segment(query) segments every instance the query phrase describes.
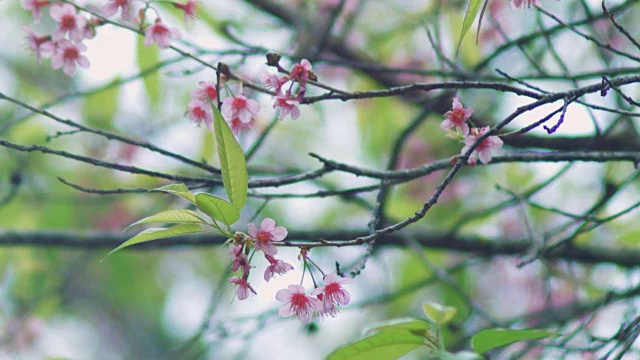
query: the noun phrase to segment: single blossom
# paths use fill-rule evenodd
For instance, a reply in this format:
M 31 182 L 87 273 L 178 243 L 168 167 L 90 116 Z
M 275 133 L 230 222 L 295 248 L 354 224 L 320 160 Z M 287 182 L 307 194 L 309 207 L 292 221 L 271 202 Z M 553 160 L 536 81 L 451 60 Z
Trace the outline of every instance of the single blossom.
M 203 123 L 213 132 L 212 124 L 213 118 L 212 109 L 210 103 L 204 101 L 198 100 L 191 100 L 188 104 L 188 109 L 186 113 L 187 117 L 199 126 Z
M 251 122 L 247 123 L 242 122 L 239 118 L 235 117 L 231 121 L 227 121 L 233 133 L 233 134 L 237 135 L 242 132 L 245 132 L 252 128 L 254 123 L 254 119 L 251 120 Z
M 293 269 L 293 266 L 279 259 L 277 259 L 272 256 L 265 254 L 265 258 L 269 261 L 270 265 L 265 269 L 264 276 L 265 281 L 269 281 L 276 274 L 282 275 Z
M 171 3 L 177 8 L 181 9 L 184 13 L 185 21 L 191 20 L 195 20 L 197 17 L 196 11 L 199 1 L 200 0 L 189 0 L 185 3 L 181 3 L 175 2 Z
M 236 285 L 236 295 L 239 300 L 243 300 L 248 298 L 250 295 L 249 291 L 256 295 L 256 292 L 247 281 L 246 279 L 237 277 L 233 277 L 229 279 L 229 282 Z
M 222 103 L 221 110 L 223 117 L 229 121 L 237 118 L 241 122 L 247 124 L 251 123 L 253 119 L 257 116 L 260 107 L 256 100 L 248 99 L 243 95 L 231 96 L 224 99 Z
M 260 74 L 260 81 L 265 84 L 267 88 L 275 91 L 277 96 L 278 95 L 282 94 L 282 87 L 288 80 L 289 82 L 289 77 L 285 75 L 280 77 L 275 74 L 272 74 L 268 72 L 264 72 Z
M 452 105 L 452 110 L 445 113 L 445 119 L 440 125 L 442 129 L 446 131 L 450 128 L 455 127 L 459 129 L 464 136 L 468 135 L 469 131 L 469 127 L 466 120 L 470 118 L 474 111 L 472 107 L 464 108 L 460 102 L 458 97 L 454 97 Z
M 56 46 L 51 40 L 51 36 L 47 35 L 43 36 L 39 36 L 34 33 L 28 26 L 23 26 L 22 28 L 27 34 L 27 42 L 29 49 L 35 52 L 38 64 L 42 63 L 41 62 L 41 57 L 51 57 L 55 51 Z
M 289 114 L 292 120 L 296 120 L 300 114 L 300 110 L 298 109 L 299 101 L 292 98 L 290 91 L 285 94 L 276 96 L 276 100 L 273 106 L 274 108 L 278 109 L 279 113 L 278 119 L 284 119 Z
M 521 8 L 525 6 L 527 7 L 536 6 L 541 6 L 541 4 L 539 0 L 511 0 L 511 4 L 512 8 L 517 9 Z
M 215 82 L 211 81 L 200 81 L 198 87 L 191 91 L 190 96 L 192 99 L 206 102 L 211 101 L 217 101 L 217 88 Z
M 172 39 L 181 37 L 181 34 L 177 28 L 171 28 L 162 22 L 160 18 L 157 18 L 154 24 L 148 27 L 145 31 L 145 40 L 144 45 L 149 46 L 155 42 L 159 47 L 164 49 L 169 47 Z
M 312 296 L 316 296 L 322 300 L 323 310 L 326 313 L 334 317 L 337 312 L 337 305 L 347 305 L 351 299 L 350 294 L 343 286 L 343 284 L 347 284 L 353 282 L 353 279 L 349 278 L 342 278 L 335 274 L 328 274 L 324 276 L 324 281 L 325 285 L 314 289 L 311 293 Z
M 41 8 L 42 8 L 49 5 L 49 0 L 22 0 L 21 4 L 23 9 L 24 9 L 33 13 L 34 19 L 36 21 L 40 21 L 41 19 Z
M 315 311 L 321 311 L 322 303 L 317 297 L 306 296 L 304 287 L 297 285 L 291 285 L 286 289 L 281 289 L 276 294 L 276 300 L 284 303 L 278 314 L 282 316 L 298 316 L 303 323 L 306 323 L 310 321 Z
M 503 146 L 503 141 L 497 136 L 489 136 L 482 141 L 472 152 L 469 156 L 468 163 L 469 165 L 473 166 L 477 163 L 476 156 L 484 164 L 488 164 L 492 158 L 492 151 L 498 150 Z M 479 137 L 490 131 L 490 127 L 484 127 L 479 130 L 473 129 L 470 135 L 465 138 L 465 146 L 461 149 L 461 154 L 465 154 L 475 143 Z
M 279 226 L 275 226 L 275 221 L 270 218 L 265 218 L 261 224 L 260 229 L 258 229 L 254 223 L 250 223 L 248 227 L 248 233 L 256 242 L 256 250 L 262 250 L 266 255 L 275 256 L 277 253 L 277 249 L 272 242 L 281 241 L 285 239 L 288 233 L 285 227 Z
M 133 0 L 110 0 L 103 6 L 102 12 L 105 17 L 110 17 L 116 14 L 120 8 L 121 12 L 121 16 L 123 20 L 127 21 L 132 19 L 132 9 L 133 3 L 132 5 Z
M 233 255 L 234 257 L 231 268 L 234 272 L 240 269 L 242 269 L 244 275 L 248 274 L 251 268 L 251 266 L 247 256 L 243 251 L 243 245 L 230 245 L 230 255 Z
M 66 3 L 64 4 L 55 4 L 51 6 L 50 13 L 51 17 L 58 23 L 58 27 L 52 32 L 52 39 L 55 41 L 61 41 L 68 32 L 69 34 L 69 39 L 75 42 L 79 42 L 83 40 L 85 32 L 86 20 L 83 16 L 77 13 L 73 5 Z
M 51 59 L 51 65 L 53 69 L 58 69 L 62 67 L 65 74 L 72 77 L 76 71 L 76 66 L 78 65 L 84 68 L 88 68 L 90 65 L 89 61 L 86 56 L 82 55 L 82 52 L 86 51 L 87 47 L 81 43 L 73 43 L 68 40 L 64 39 L 58 42 L 54 53 Z
M 307 59 L 303 59 L 299 64 L 295 64 L 291 71 L 289 76 L 292 81 L 296 81 L 303 87 L 305 87 L 308 80 L 309 80 L 312 67 L 311 63 Z

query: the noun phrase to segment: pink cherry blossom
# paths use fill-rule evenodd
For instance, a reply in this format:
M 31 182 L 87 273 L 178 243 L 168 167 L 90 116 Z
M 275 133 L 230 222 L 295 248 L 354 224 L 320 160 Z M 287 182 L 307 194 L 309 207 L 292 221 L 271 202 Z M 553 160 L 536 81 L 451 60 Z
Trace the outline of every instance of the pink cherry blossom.
M 42 8 L 49 5 L 49 0 L 22 0 L 21 4 L 23 9 L 24 9 L 33 13 L 34 19 L 36 21 L 40 21 L 41 19 L 41 8 Z
M 90 67 L 89 59 L 80 53 L 86 51 L 87 47 L 81 43 L 75 44 L 68 40 L 64 39 L 57 43 L 57 46 L 54 54 L 51 60 L 51 65 L 53 69 L 58 69 L 62 67 L 65 74 L 72 77 L 76 71 L 76 65 L 86 68 Z
M 536 6 L 541 6 L 541 4 L 539 0 L 511 0 L 511 4 L 512 8 L 516 9 L 521 8 L 525 6 L 527 7 Z
M 51 57 L 55 51 L 56 46 L 51 40 L 51 36 L 47 35 L 43 36 L 39 36 L 34 33 L 28 26 L 23 26 L 22 28 L 27 34 L 27 41 L 29 49 L 35 52 L 38 64 L 42 63 L 41 62 L 41 57 Z
M 251 122 L 247 123 L 242 122 L 239 118 L 234 118 L 230 121 L 227 121 L 234 135 L 238 135 L 240 133 L 245 132 L 252 128 L 254 124 L 254 120 L 252 118 Z
M 58 27 L 53 31 L 52 38 L 55 41 L 61 41 L 68 32 L 69 34 L 69 39 L 75 42 L 80 42 L 84 37 L 84 29 L 86 25 L 86 19 L 81 15 L 77 13 L 73 5 L 67 3 L 63 4 L 55 4 L 51 6 L 50 13 L 51 17 L 58 23 Z
M 337 305 L 347 305 L 350 301 L 350 294 L 343 286 L 343 284 L 347 284 L 353 282 L 353 279 L 349 278 L 342 278 L 335 274 L 328 274 L 324 276 L 324 281 L 325 285 L 314 289 L 311 293 L 312 296 L 317 296 L 322 299 L 323 311 L 333 316 L 337 313 Z
M 212 124 L 213 118 L 211 104 L 207 102 L 199 100 L 191 100 L 188 104 L 188 109 L 186 113 L 187 117 L 199 126 L 203 123 L 213 132 Z
M 272 74 L 268 72 L 264 72 L 260 74 L 260 81 L 265 84 L 268 89 L 273 89 L 277 95 L 282 94 L 282 86 L 289 80 L 289 76 L 283 76 L 279 77 L 275 74 Z
M 503 146 L 503 141 L 497 136 L 489 136 L 482 141 L 472 152 L 469 156 L 468 164 L 472 166 L 476 165 L 476 157 L 478 157 L 483 164 L 488 164 L 492 158 L 492 151 L 498 150 Z M 465 154 L 475 143 L 479 137 L 490 131 L 490 127 L 484 127 L 479 130 L 473 129 L 470 135 L 465 138 L 465 145 L 461 151 L 461 154 Z
M 187 0 L 187 2 L 186 3 L 182 3 L 174 2 L 172 3 L 175 7 L 180 9 L 184 12 L 184 16 L 186 21 L 190 20 L 194 20 L 197 18 L 196 11 L 198 4 L 199 0 Z
M 459 128 L 463 136 L 468 135 L 469 131 L 469 127 L 466 120 L 470 118 L 474 111 L 472 107 L 464 108 L 460 102 L 458 97 L 453 98 L 452 110 L 448 111 L 444 115 L 446 119 L 440 125 L 442 129 L 446 131 L 450 128 L 454 127 Z
M 300 110 L 298 109 L 299 101 L 292 98 L 290 92 L 288 92 L 284 95 L 280 95 L 276 96 L 276 100 L 273 107 L 279 110 L 279 114 L 278 119 L 284 119 L 289 114 L 292 120 L 296 120 L 300 114 Z
M 239 300 L 243 300 L 248 298 L 250 296 L 250 292 L 257 294 L 256 292 L 247 281 L 246 279 L 237 277 L 233 277 L 229 279 L 229 282 L 236 285 L 236 295 Z
M 164 49 L 169 47 L 172 39 L 175 38 L 179 38 L 182 34 L 175 28 L 170 28 L 162 22 L 160 18 L 157 18 L 154 24 L 148 27 L 145 31 L 145 40 L 144 45 L 149 46 L 155 42 L 159 47 Z
M 265 254 L 265 258 L 269 261 L 270 265 L 265 269 L 264 278 L 267 283 L 276 273 L 282 275 L 293 269 L 293 266 L 279 259 L 277 259 L 272 256 Z
M 281 289 L 276 294 L 276 299 L 284 304 L 278 313 L 282 316 L 298 316 L 303 323 L 306 323 L 310 321 L 315 311 L 321 311 L 322 303 L 318 298 L 305 295 L 305 288 L 299 285 L 291 285 L 286 289 Z
M 299 64 L 294 65 L 291 71 L 289 76 L 292 81 L 296 81 L 303 87 L 305 87 L 307 82 L 309 78 L 309 72 L 311 71 L 312 67 L 311 63 L 307 59 L 303 59 Z
M 262 250 L 266 255 L 275 256 L 277 253 L 277 249 L 272 242 L 281 241 L 286 237 L 288 233 L 285 227 L 279 226 L 275 226 L 275 221 L 270 218 L 265 218 L 262 222 L 259 230 L 252 222 L 248 225 L 248 233 L 256 242 L 256 250 Z
M 247 256 L 243 251 L 243 246 L 239 245 L 230 245 L 231 250 L 230 255 L 233 255 L 234 257 L 231 268 L 231 270 L 235 272 L 241 268 L 243 271 L 243 275 L 248 274 L 251 268 L 251 266 Z
M 232 121 L 236 119 L 245 124 L 250 124 L 257 115 L 260 107 L 256 100 L 248 99 L 243 95 L 238 95 L 236 96 L 231 96 L 224 99 L 222 103 L 221 110 L 223 117 L 228 121 Z
M 102 12 L 105 17 L 110 17 L 116 14 L 120 8 L 121 14 L 122 19 L 126 21 L 131 20 L 132 16 L 132 0 L 110 0 L 103 6 Z
M 211 101 L 217 101 L 217 90 L 216 83 L 212 81 L 200 81 L 199 86 L 195 89 L 191 91 L 190 96 L 193 99 L 202 101 L 206 102 Z

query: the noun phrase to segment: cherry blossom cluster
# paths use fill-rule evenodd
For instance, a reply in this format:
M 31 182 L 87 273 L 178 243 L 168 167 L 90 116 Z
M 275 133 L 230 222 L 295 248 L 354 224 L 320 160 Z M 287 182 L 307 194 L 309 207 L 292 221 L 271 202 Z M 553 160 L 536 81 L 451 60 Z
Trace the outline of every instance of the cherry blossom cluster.
M 279 71 L 286 74 L 281 76 L 266 72 L 261 74 L 260 79 L 267 87 L 275 92 L 275 101 L 273 107 L 277 110 L 279 119 L 283 119 L 289 115 L 293 121 L 301 115 L 298 106 L 306 93 L 306 87 L 309 80 L 316 80 L 316 77 L 312 70 L 312 65 L 308 60 L 304 59 L 299 63 L 295 64 L 288 73 L 278 65 L 277 66 Z
M 35 22 L 40 23 L 43 9 L 48 8 L 51 17 L 57 25 L 49 34 L 38 35 L 28 26 L 22 27 L 27 34 L 28 47 L 36 53 L 36 58 L 39 64 L 42 57 L 51 59 L 51 65 L 53 69 L 62 69 L 66 75 L 73 76 L 76 72 L 78 66 L 85 68 L 90 66 L 89 60 L 83 53 L 88 49 L 83 41 L 93 39 L 96 35 L 96 28 L 104 24 L 104 19 L 114 16 L 119 12 L 123 21 L 136 23 L 144 32 L 146 46 L 156 44 L 161 48 L 168 48 L 172 40 L 181 36 L 178 30 L 167 25 L 157 16 L 154 23 L 145 27 L 145 15 L 147 10 L 154 9 L 143 1 L 139 1 L 141 9 L 134 18 L 136 7 L 133 0 L 108 0 L 96 16 L 87 17 L 79 12 L 77 7 L 68 2 L 49 0 L 22 0 L 21 4 L 23 9 L 32 12 Z M 175 7 L 182 10 L 186 18 L 191 19 L 195 18 L 198 0 L 188 0 L 183 3 L 171 2 Z
M 320 269 L 309 257 L 309 249 L 303 248 L 298 258 L 304 262 L 304 269 L 309 271 L 316 287 L 308 294 L 302 285 L 294 284 L 280 290 L 276 294 L 276 300 L 283 303 L 279 313 L 284 317 L 296 316 L 304 323 L 309 322 L 314 316 L 330 316 L 335 317 L 339 311 L 339 306 L 347 305 L 351 299 L 350 294 L 343 285 L 354 281 L 349 278 L 343 278 L 335 274 L 324 274 Z M 292 265 L 276 258 L 278 251 L 274 243 L 284 240 L 288 234 L 286 228 L 277 225 L 273 219 L 265 218 L 259 228 L 253 223 L 249 224 L 247 234 L 237 233 L 230 241 L 230 254 L 233 258 L 231 268 L 238 275 L 230 278 L 229 282 L 236 286 L 236 297 L 240 300 L 246 299 L 252 294 L 257 295 L 255 290 L 250 284 L 248 279 L 252 268 L 251 260 L 257 252 L 262 252 L 269 265 L 265 268 L 263 277 L 266 282 L 270 281 L 275 275 L 282 275 L 294 269 Z M 318 287 L 311 271 L 312 265 L 323 274 L 324 285 Z
M 489 126 L 480 128 L 474 126 L 470 127 L 469 124 L 473 125 L 470 120 L 474 111 L 472 107 L 464 108 L 458 97 L 454 97 L 452 104 L 452 109 L 444 114 L 445 118 L 441 124 L 441 128 L 446 131 L 449 136 L 453 138 L 457 138 L 464 141 L 465 145 L 461 151 L 461 155 L 465 154 L 476 142 L 482 136 L 491 130 Z M 488 136 L 472 151 L 467 162 L 470 166 L 476 166 L 478 157 L 483 164 L 488 164 L 492 158 L 492 152 L 500 149 L 504 142 L 497 136 Z

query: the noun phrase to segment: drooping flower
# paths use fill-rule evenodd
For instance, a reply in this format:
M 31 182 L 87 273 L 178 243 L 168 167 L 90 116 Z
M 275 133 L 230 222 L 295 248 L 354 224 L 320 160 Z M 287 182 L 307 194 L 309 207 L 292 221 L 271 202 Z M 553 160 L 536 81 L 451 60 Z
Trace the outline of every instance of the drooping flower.
M 175 2 L 171 3 L 177 8 L 181 9 L 184 13 L 185 21 L 191 20 L 195 20 L 197 17 L 196 11 L 198 4 L 199 0 L 187 0 L 187 2 L 185 3 L 181 3 Z
M 265 281 L 269 281 L 276 274 L 282 275 L 293 269 L 293 266 L 279 259 L 277 259 L 272 256 L 265 254 L 265 258 L 269 261 L 270 265 L 265 269 L 264 276 Z
M 268 72 L 264 72 L 260 74 L 260 81 L 265 84 L 268 89 L 273 89 L 277 95 L 282 94 L 282 86 L 289 80 L 289 76 L 282 76 L 280 77 L 275 74 L 272 74 Z
M 298 109 L 299 101 L 291 97 L 291 93 L 287 92 L 286 94 L 276 96 L 276 100 L 273 106 L 274 108 L 278 109 L 279 113 L 278 119 L 284 119 L 289 114 L 292 120 L 296 120 L 300 115 L 300 110 Z
M 80 43 L 75 44 L 68 40 L 64 39 L 57 43 L 56 49 L 51 59 L 51 65 L 53 69 L 58 69 L 62 67 L 65 74 L 72 77 L 75 74 L 77 65 L 87 69 L 90 65 L 89 61 L 86 56 L 80 54 L 88 49 L 84 44 Z
M 527 7 L 536 6 L 541 6 L 541 4 L 539 0 L 511 0 L 511 4 L 512 8 L 517 9 L 521 8 L 525 6 Z
M 49 5 L 49 0 L 22 0 L 21 4 L 23 9 L 24 9 L 33 13 L 34 19 L 36 21 L 40 21 L 41 19 L 41 8 L 42 8 Z
M 236 285 L 236 295 L 239 300 L 243 300 L 248 298 L 250 296 L 250 292 L 257 295 L 256 291 L 253 289 L 246 279 L 237 277 L 233 277 L 229 279 L 229 282 Z
M 446 131 L 450 128 L 454 127 L 459 128 L 463 136 L 468 135 L 469 131 L 469 127 L 466 121 L 470 118 L 474 111 L 472 107 L 464 108 L 460 102 L 458 97 L 454 97 L 452 105 L 452 110 L 445 113 L 445 119 L 440 125 L 442 129 Z
M 239 134 L 247 131 L 253 127 L 255 121 L 252 118 L 251 122 L 247 123 L 242 122 L 239 118 L 234 118 L 230 121 L 227 121 L 234 135 L 238 135 Z
M 86 25 L 86 19 L 81 15 L 77 13 L 73 5 L 67 3 L 63 4 L 55 4 L 51 6 L 50 13 L 51 17 L 58 23 L 58 27 L 52 32 L 52 39 L 55 41 L 59 41 L 64 38 L 65 34 L 69 33 L 69 39 L 75 42 L 80 42 L 84 37 L 84 29 Z
M 256 242 L 256 250 L 262 250 L 266 255 L 275 256 L 277 253 L 277 249 L 272 242 L 281 241 L 286 237 L 288 233 L 285 227 L 279 226 L 275 226 L 275 221 L 270 218 L 265 218 L 262 222 L 259 230 L 252 222 L 248 226 L 248 233 Z
M 305 87 L 307 82 L 309 78 L 312 67 L 311 63 L 307 59 L 303 59 L 299 64 L 295 64 L 290 73 L 289 77 L 291 81 L 296 81 L 303 87 Z
M 212 123 L 213 119 L 212 109 L 210 103 L 199 100 L 191 100 L 188 104 L 188 109 L 186 113 L 187 117 L 194 122 L 199 126 L 203 123 L 212 131 L 213 131 Z
M 322 307 L 322 303 L 318 298 L 306 295 L 304 287 L 297 285 L 289 285 L 287 289 L 281 289 L 276 294 L 276 300 L 284 303 L 279 312 L 280 316 L 298 316 L 303 323 L 306 323 L 310 321 L 315 311 L 320 311 Z
M 343 284 L 347 284 L 353 282 L 353 279 L 349 278 L 342 278 L 335 274 L 328 274 L 324 276 L 324 283 L 326 284 L 315 289 L 311 292 L 311 296 L 317 296 L 321 298 L 323 307 L 322 310 L 327 313 L 333 316 L 337 313 L 337 305 L 347 305 L 351 299 L 350 294 L 343 286 Z
M 503 146 L 503 141 L 497 136 L 489 136 L 482 141 L 472 152 L 469 156 L 468 163 L 469 165 L 473 166 L 477 163 L 476 156 L 484 164 L 488 164 L 492 158 L 492 151 L 498 150 Z M 475 128 L 472 130 L 471 134 L 465 137 L 465 146 L 461 149 L 461 154 L 465 154 L 477 140 L 481 136 L 490 131 L 490 127 L 487 126 L 479 129 Z
M 251 268 L 251 266 L 247 256 L 243 251 L 243 245 L 230 245 L 230 255 L 233 255 L 234 257 L 231 268 L 231 270 L 235 272 L 241 268 L 244 274 L 248 274 Z
M 41 57 L 51 57 L 55 51 L 56 46 L 51 40 L 51 36 L 47 35 L 41 36 L 36 35 L 28 26 L 23 26 L 22 28 L 27 34 L 27 41 L 29 49 L 35 52 L 38 64 L 42 63 L 41 62 Z
M 179 30 L 175 28 L 171 28 L 162 22 L 161 18 L 157 18 L 154 24 L 148 27 L 145 31 L 145 38 L 144 45 L 149 46 L 155 42 L 159 47 L 164 49 L 169 47 L 172 39 L 181 37 L 181 34 Z
M 257 115 L 260 107 L 257 101 L 252 99 L 248 99 L 243 95 L 238 95 L 236 96 L 231 96 L 224 99 L 222 103 L 221 110 L 223 117 L 228 121 L 232 121 L 237 118 L 241 122 L 249 125 Z
M 190 92 L 190 96 L 192 99 L 206 102 L 213 101 L 217 101 L 217 88 L 215 82 L 211 81 L 200 81 L 198 87 Z
M 110 0 L 103 6 L 102 12 L 105 17 L 110 17 L 116 14 L 119 8 L 121 11 L 121 16 L 123 20 L 127 21 L 132 19 L 132 0 Z

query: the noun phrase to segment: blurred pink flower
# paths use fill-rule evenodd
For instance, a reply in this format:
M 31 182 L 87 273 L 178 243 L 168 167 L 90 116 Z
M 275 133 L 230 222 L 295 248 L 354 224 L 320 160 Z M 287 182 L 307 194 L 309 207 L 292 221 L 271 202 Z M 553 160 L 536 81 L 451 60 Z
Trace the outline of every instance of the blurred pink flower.
M 49 5 L 49 0 L 22 0 L 21 4 L 23 9 L 24 9 L 33 13 L 34 19 L 36 21 L 40 21 L 41 19 L 41 8 L 42 8 Z
M 34 33 L 28 26 L 23 26 L 22 28 L 27 34 L 27 41 L 29 49 L 35 52 L 38 64 L 42 63 L 41 62 L 41 57 L 51 57 L 55 51 L 56 46 L 51 40 L 51 36 L 47 35 L 43 36 L 39 36 Z
M 285 94 L 276 96 L 276 100 L 273 106 L 274 108 L 278 109 L 279 113 L 278 118 L 283 120 L 289 114 L 292 120 L 296 120 L 300 115 L 300 110 L 298 109 L 299 101 L 292 98 L 290 91 Z
M 241 268 L 243 272 L 243 275 L 248 275 L 249 271 L 250 271 L 251 267 L 249 260 L 247 256 L 243 251 L 243 245 L 230 245 L 231 250 L 230 255 L 233 255 L 234 257 L 231 268 L 231 270 L 235 272 Z
M 468 135 L 469 131 L 469 127 L 466 121 L 470 118 L 474 111 L 472 107 L 464 108 L 460 102 L 459 98 L 457 96 L 453 98 L 452 109 L 444 114 L 446 119 L 440 125 L 443 130 L 447 130 L 453 127 L 459 128 L 463 136 Z
M 239 300 L 243 300 L 248 298 L 250 296 L 250 292 L 257 295 L 257 294 L 247 281 L 246 279 L 237 277 L 233 277 L 229 279 L 229 282 L 236 285 L 236 295 Z
M 200 81 L 198 87 L 190 92 L 190 96 L 192 99 L 206 102 L 211 101 L 217 102 L 217 88 L 215 82 L 211 81 Z
M 488 164 L 492 158 L 492 151 L 498 150 L 503 146 L 503 141 L 497 136 L 489 136 L 482 141 L 472 152 L 469 156 L 468 163 L 469 165 L 473 166 L 477 163 L 475 157 L 478 157 L 483 164 Z M 472 133 L 465 138 L 465 146 L 461 149 L 461 154 L 466 153 L 477 140 L 481 136 L 487 133 L 490 129 L 490 127 L 484 127 L 479 130 L 473 129 Z
M 515 9 L 521 8 L 525 6 L 527 7 L 536 6 L 541 6 L 541 4 L 539 0 L 511 0 L 511 6 Z
M 284 303 L 278 314 L 282 316 L 298 316 L 303 323 L 306 323 L 310 321 L 315 311 L 320 311 L 322 306 L 321 302 L 318 298 L 305 295 L 305 288 L 299 285 L 289 285 L 287 289 L 281 289 L 276 294 L 276 300 Z
M 280 275 L 286 274 L 288 271 L 293 270 L 293 266 L 279 259 L 277 259 L 272 256 L 265 254 L 265 258 L 269 261 L 270 265 L 265 269 L 264 278 L 267 283 L 276 273 Z
M 169 47 L 173 38 L 179 38 L 182 34 L 175 28 L 170 28 L 162 22 L 160 18 L 157 18 L 154 24 L 148 27 L 145 31 L 145 40 L 144 45 L 149 46 L 155 42 L 159 47 L 164 49 Z
M 283 76 L 279 77 L 275 74 L 272 74 L 268 72 L 264 72 L 260 74 L 260 81 L 265 84 L 268 89 L 272 89 L 275 91 L 276 95 L 280 95 L 282 92 L 282 86 L 289 80 L 288 76 Z
M 265 218 L 262 222 L 259 230 L 252 222 L 248 226 L 248 233 L 256 242 L 256 250 L 262 250 L 266 255 L 275 256 L 277 253 L 277 249 L 272 242 L 281 241 L 285 239 L 288 233 L 285 227 L 279 226 L 275 226 L 275 221 L 270 218 Z
M 290 80 L 299 82 L 302 87 L 305 87 L 307 82 L 309 78 L 309 74 L 312 68 L 311 63 L 307 59 L 303 59 L 299 64 L 295 64 L 291 71 L 289 76 Z
M 213 131 L 212 123 L 213 119 L 212 109 L 210 103 L 199 100 L 191 100 L 188 104 L 188 109 L 186 113 L 187 117 L 199 126 L 203 123 L 212 131 Z
M 353 282 L 353 279 L 349 278 L 342 278 L 335 274 L 326 274 L 324 278 L 325 285 L 314 289 L 311 293 L 312 296 L 316 296 L 322 300 L 323 311 L 333 316 L 334 316 L 337 311 L 337 305 L 347 305 L 350 301 L 350 294 L 343 286 L 343 284 L 347 284 Z
M 59 41 L 64 38 L 65 34 L 69 33 L 69 39 L 75 42 L 80 42 L 84 37 L 84 29 L 86 25 L 86 19 L 81 15 L 77 13 L 73 5 L 67 3 L 63 4 L 55 4 L 51 6 L 50 13 L 51 17 L 58 23 L 58 27 L 53 31 L 52 38 L 55 41 Z
M 198 4 L 199 0 L 187 0 L 187 2 L 185 3 L 181 3 L 175 2 L 171 3 L 177 8 L 181 9 L 184 13 L 185 21 L 191 20 L 195 20 L 197 17 L 196 11 Z
M 86 56 L 82 55 L 82 52 L 86 51 L 87 47 L 81 43 L 75 44 L 70 41 L 63 39 L 57 43 L 57 46 L 54 54 L 51 59 L 51 65 L 53 69 L 58 69 L 62 67 L 65 74 L 72 77 L 76 71 L 76 66 L 78 65 L 84 68 L 88 68 L 90 65 L 89 61 Z
M 243 95 L 238 95 L 236 96 L 231 96 L 224 99 L 222 103 L 221 110 L 223 117 L 228 121 L 232 121 L 237 118 L 241 123 L 249 124 L 257 115 L 260 107 L 256 100 L 248 99 Z
M 121 10 L 121 15 L 122 19 L 127 21 L 132 19 L 132 0 L 110 0 L 103 6 L 102 12 L 105 17 L 110 17 L 116 14 L 119 8 Z

